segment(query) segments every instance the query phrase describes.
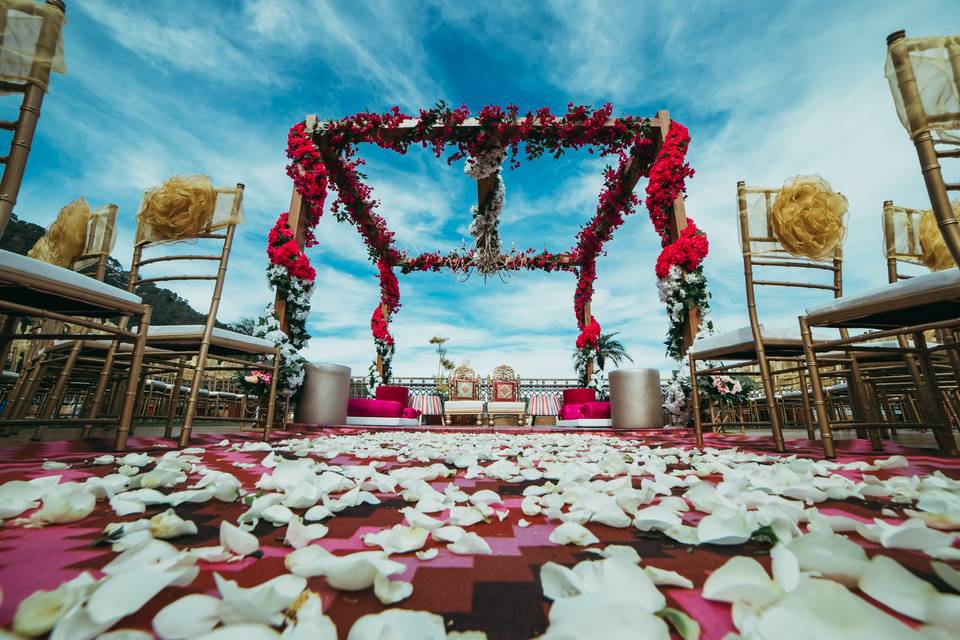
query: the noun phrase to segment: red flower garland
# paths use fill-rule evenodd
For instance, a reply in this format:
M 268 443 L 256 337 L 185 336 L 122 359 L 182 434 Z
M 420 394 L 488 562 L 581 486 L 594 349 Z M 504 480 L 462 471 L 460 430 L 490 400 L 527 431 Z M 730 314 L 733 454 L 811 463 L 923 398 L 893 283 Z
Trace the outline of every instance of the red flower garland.
M 599 323 L 594 319 L 592 317 L 590 323 L 585 326 L 576 341 L 576 345 L 577 349 L 583 349 L 588 347 L 593 348 L 597 348 L 601 330 Z
M 614 119 L 609 127 L 613 107 L 609 103 L 598 109 L 569 104 L 565 116 L 557 117 L 545 107 L 519 118 L 517 106 L 485 105 L 476 116 L 479 128 L 466 137 L 457 127 L 471 115 L 465 106 L 450 110 L 441 101 L 435 109 L 421 110 L 417 122 L 400 135 L 391 134 L 412 119 L 395 107 L 385 114 L 364 112 L 322 125 L 330 153 L 322 157 L 304 123 L 293 126 L 288 137 L 288 172 L 307 206 L 306 229 L 308 247 L 316 243 L 312 232 L 322 213 L 326 192 L 331 182 L 338 194 L 330 209 L 341 219 L 347 218 L 357 227 L 379 272 L 382 304 L 372 313 L 371 326 L 375 339 L 394 344 L 388 329 L 389 317 L 400 307 L 398 282 L 392 268 L 400 264 L 402 273 L 448 269 L 466 271 L 469 255 L 425 253 L 410 259 L 394 247 L 394 235 L 374 209 L 378 206 L 370 188 L 361 181 L 358 169 L 365 161 L 354 157 L 358 143 L 369 143 L 404 154 L 412 143 L 429 147 L 438 158 L 449 143 L 456 149 L 447 162 L 478 155 L 495 144 L 511 150 L 511 164 L 516 166 L 520 143 L 524 141 L 528 160 L 547 154 L 557 157 L 567 148 L 597 148 L 601 156 L 617 154 L 619 166 L 605 170 L 605 184 L 594 216 L 579 232 L 575 248 L 568 254 L 520 252 L 505 257 L 504 269 L 575 270 L 579 274 L 573 304 L 580 332 L 576 347 L 595 347 L 601 329 L 595 318 L 584 319 L 584 309 L 592 298 L 596 276 L 596 258 L 639 201 L 626 176 L 648 175 L 645 204 L 664 248 L 657 260 L 656 275 L 662 279 L 674 264 L 689 272 L 699 267 L 708 250 L 707 237 L 690 221 L 677 240 L 671 243 L 668 225 L 670 207 L 685 190 L 685 181 L 694 172 L 684 160 L 690 138 L 686 127 L 674 121 L 655 159 L 649 121 L 631 116 Z M 310 280 L 316 276 L 304 254 L 288 245 L 294 239 L 283 214 L 272 231 L 268 250 L 272 264 L 278 264 Z
M 280 216 L 268 235 L 268 244 L 267 251 L 270 264 L 282 267 L 288 272 L 290 276 L 313 282 L 316 276 L 315 270 L 311 265 L 307 257 L 296 241 L 294 234 L 288 223 L 288 213 L 284 212 Z

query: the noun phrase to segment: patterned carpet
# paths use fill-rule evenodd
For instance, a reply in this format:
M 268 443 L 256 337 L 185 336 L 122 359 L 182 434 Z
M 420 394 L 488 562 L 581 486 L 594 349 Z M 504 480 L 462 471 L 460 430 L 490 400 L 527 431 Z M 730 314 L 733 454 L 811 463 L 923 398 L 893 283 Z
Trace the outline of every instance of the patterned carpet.
M 423 562 L 410 553 L 391 556 L 408 567 L 398 578 L 413 583 L 413 595 L 396 606 L 442 614 L 450 630 L 483 630 L 491 640 L 533 637 L 545 631 L 550 603 L 542 595 L 538 568 L 549 560 L 569 566 L 595 556 L 574 545 L 554 545 L 547 538 L 556 525 L 542 516 L 524 516 L 520 510 L 521 492 L 529 484 L 465 478 L 461 469 L 454 483 L 469 492 L 487 488 L 501 494 L 510 515 L 476 528 L 493 549 L 493 555 L 455 555 L 435 542 L 440 556 Z M 0 586 L 3 590 L 0 625 L 9 627 L 18 603 L 37 589 L 51 589 L 85 569 L 94 573 L 116 555 L 108 546 L 94 546 L 107 523 L 152 516 L 166 507 L 148 507 L 147 513 L 121 518 L 99 504 L 91 516 L 73 524 L 32 529 L 5 525 L 0 531 Z M 712 546 L 687 547 L 658 533 L 646 533 L 631 527 L 621 529 L 591 523 L 587 526 L 602 542 L 633 546 L 646 564 L 680 573 L 694 581 L 695 589 L 663 587 L 669 606 L 685 611 L 701 623 L 704 639 L 719 639 L 733 629 L 728 605 L 701 599 L 700 588 L 710 573 L 733 555 L 752 555 L 769 568 L 769 544 L 752 542 L 734 547 Z M 63 481 L 83 481 L 86 477 L 116 472 L 116 465 L 92 465 L 93 456 L 110 451 L 108 440 L 23 443 L 0 448 L 0 483 L 60 474 Z M 262 520 L 253 532 L 260 540 L 262 555 L 231 563 L 202 563 L 201 575 L 188 587 L 169 587 L 137 613 L 114 627 L 150 630 L 150 622 L 159 609 L 190 592 L 216 592 L 212 575 L 214 570 L 246 587 L 286 572 L 282 559 L 291 550 L 283 545 L 283 531 Z M 331 528 L 325 537 L 314 542 L 335 553 L 367 550 L 360 536 L 403 522 L 399 509 L 407 506 L 397 495 L 381 496 L 381 504 L 352 507 L 323 523 Z M 889 444 L 877 455 L 862 441 L 839 441 L 839 462 L 903 454 L 910 460 L 907 468 L 870 473 L 879 476 L 925 474 L 938 470 L 953 478 L 960 478 L 960 458 L 946 458 Z M 325 612 L 334 620 L 343 639 L 357 617 L 385 609 L 370 591 L 339 592 L 318 577 L 309 579 L 309 587 L 322 595 Z M 216 444 L 223 436 L 203 436 L 193 445 L 207 448 L 202 461 L 208 468 L 233 473 L 249 491 L 267 469 L 259 465 L 266 453 L 230 451 Z M 217 545 L 220 520 L 235 521 L 245 508 L 239 503 L 211 502 L 179 505 L 176 513 L 196 523 L 200 531 L 188 541 L 172 540 L 177 546 Z M 892 505 L 886 498 L 863 500 L 829 501 L 818 505 L 825 514 L 845 514 L 868 522 Z M 654 446 L 692 446 L 692 435 L 684 431 L 666 432 L 617 432 L 615 436 Z M 888 550 L 883 551 L 944 592 L 951 590 L 932 573 L 928 557 L 912 551 Z M 773 452 L 770 438 L 710 435 L 706 445 L 719 448 L 739 447 L 759 452 Z M 171 441 L 133 437 L 128 450 L 160 455 L 175 447 Z M 788 443 L 792 455 L 820 458 L 818 444 L 796 439 Z M 71 464 L 68 470 L 44 471 L 40 465 L 47 459 Z M 367 464 L 348 455 L 325 461 L 332 465 Z M 852 535 L 871 555 L 879 546 Z M 684 524 L 695 524 L 703 514 L 686 512 Z M 357 434 L 365 431 L 358 428 L 339 428 L 328 433 Z M 406 464 L 392 458 L 383 460 L 385 470 Z M 236 433 L 229 438 L 235 442 L 251 438 Z M 530 527 L 517 526 L 522 517 L 530 521 Z M 431 483 L 439 489 L 450 479 Z M 293 435 L 279 432 L 275 441 Z M 234 463 L 251 464 L 250 468 L 237 468 Z M 855 480 L 859 472 L 844 472 Z

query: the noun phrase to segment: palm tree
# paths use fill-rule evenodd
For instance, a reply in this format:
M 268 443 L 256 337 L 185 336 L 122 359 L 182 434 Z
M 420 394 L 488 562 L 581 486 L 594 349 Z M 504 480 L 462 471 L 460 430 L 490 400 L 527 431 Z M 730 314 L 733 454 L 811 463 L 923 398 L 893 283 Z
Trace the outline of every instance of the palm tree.
M 608 334 L 600 334 L 598 341 L 598 345 L 596 351 L 596 358 L 598 369 L 603 370 L 608 359 L 614 366 L 618 366 L 625 360 L 633 362 L 632 358 L 628 354 L 623 344 L 614 337 L 620 332 L 615 332 Z

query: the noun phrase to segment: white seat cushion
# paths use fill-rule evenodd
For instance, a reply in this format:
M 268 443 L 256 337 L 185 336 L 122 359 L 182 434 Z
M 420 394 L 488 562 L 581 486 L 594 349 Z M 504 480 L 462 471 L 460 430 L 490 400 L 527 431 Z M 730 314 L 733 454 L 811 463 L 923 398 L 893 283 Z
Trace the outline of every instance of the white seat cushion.
M 449 414 L 458 413 L 483 413 L 484 403 L 478 400 L 452 400 L 444 403 L 444 412 Z
M 140 304 L 142 300 L 139 296 L 71 270 L 4 250 L 0 250 L 0 283 L 16 286 L 28 286 L 46 289 L 43 284 L 48 284 L 51 291 L 42 291 L 45 293 L 56 292 L 60 295 L 76 295 L 82 298 L 99 297 L 128 304 Z M 59 293 L 65 286 L 67 290 L 63 294 Z
M 204 329 L 204 325 L 151 325 L 148 329 L 147 340 L 157 342 L 167 341 L 174 342 L 189 342 L 201 339 Z M 212 341 L 226 346 L 251 347 L 257 350 L 273 351 L 274 344 L 262 338 L 247 335 L 221 328 L 214 328 L 212 334 Z
M 752 347 L 754 340 L 751 326 L 749 325 L 737 329 L 708 336 L 696 342 L 693 349 L 694 353 L 704 353 L 727 349 Z M 775 326 L 768 326 L 761 324 L 760 329 L 762 339 L 766 342 L 795 343 L 799 345 L 801 341 L 799 325 L 793 327 Z M 839 335 L 835 330 L 816 328 L 812 336 L 818 340 L 825 340 L 838 339 Z
M 879 306 L 886 312 L 913 307 L 919 304 L 928 303 L 932 294 L 944 301 L 960 299 L 960 270 L 953 268 L 941 272 L 926 274 L 873 289 L 859 294 L 847 295 L 824 304 L 809 308 L 805 311 L 813 322 L 820 316 L 831 316 L 839 314 L 845 317 L 855 317 L 874 311 Z
M 496 401 L 492 401 L 487 403 L 487 412 L 490 414 L 516 414 L 523 413 L 526 408 L 525 402 Z

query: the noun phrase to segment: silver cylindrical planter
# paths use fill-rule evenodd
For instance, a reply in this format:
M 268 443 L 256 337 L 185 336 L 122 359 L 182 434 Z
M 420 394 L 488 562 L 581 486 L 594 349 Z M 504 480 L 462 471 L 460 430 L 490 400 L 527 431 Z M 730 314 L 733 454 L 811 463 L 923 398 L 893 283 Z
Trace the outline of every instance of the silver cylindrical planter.
M 664 426 L 659 371 L 655 369 L 635 368 L 613 370 L 609 374 L 612 428 L 656 428 Z
M 309 363 L 305 365 L 305 378 L 296 407 L 294 419 L 297 423 L 327 426 L 342 425 L 346 423 L 351 373 L 350 367 L 331 363 Z

